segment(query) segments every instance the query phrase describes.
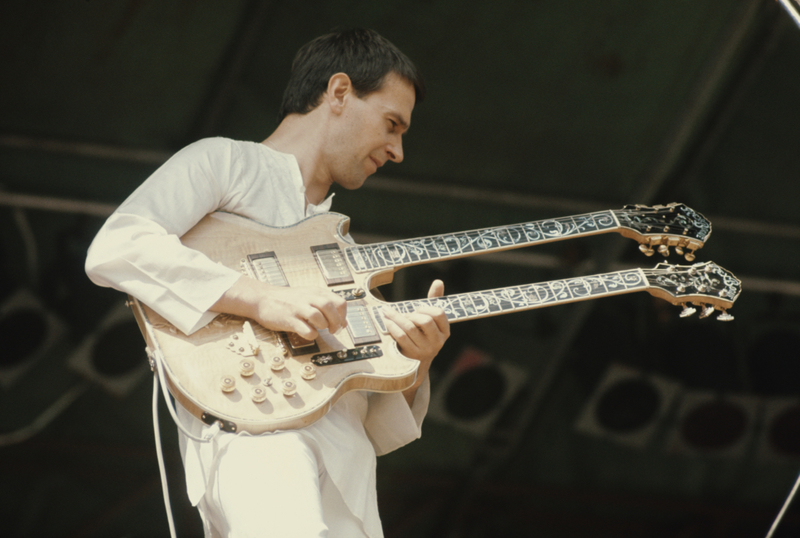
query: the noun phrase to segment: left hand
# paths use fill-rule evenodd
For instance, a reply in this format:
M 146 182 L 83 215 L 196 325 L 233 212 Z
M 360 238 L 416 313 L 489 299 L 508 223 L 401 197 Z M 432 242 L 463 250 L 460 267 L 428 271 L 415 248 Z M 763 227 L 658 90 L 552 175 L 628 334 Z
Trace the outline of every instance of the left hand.
M 417 389 L 427 376 L 430 365 L 450 335 L 450 325 L 444 312 L 441 308 L 424 306 L 409 314 L 401 314 L 389 308 L 384 309 L 387 330 L 396 341 L 402 354 L 407 357 L 420 361 L 418 375 L 415 384 L 404 392 L 407 400 L 411 404 Z M 442 296 L 444 292 L 444 283 L 440 280 L 435 280 L 429 289 L 428 298 L 433 298 Z

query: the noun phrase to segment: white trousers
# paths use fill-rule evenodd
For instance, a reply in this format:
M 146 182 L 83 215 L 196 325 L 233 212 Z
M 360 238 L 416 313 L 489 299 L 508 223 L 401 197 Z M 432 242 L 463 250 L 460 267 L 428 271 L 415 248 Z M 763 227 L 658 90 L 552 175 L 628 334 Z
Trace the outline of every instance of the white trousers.
M 268 452 L 264 450 L 264 437 L 238 436 L 222 450 L 209 489 L 198 505 L 204 524 L 206 538 L 366 538 L 362 522 L 351 513 L 325 469 L 323 463 L 298 434 L 270 435 Z

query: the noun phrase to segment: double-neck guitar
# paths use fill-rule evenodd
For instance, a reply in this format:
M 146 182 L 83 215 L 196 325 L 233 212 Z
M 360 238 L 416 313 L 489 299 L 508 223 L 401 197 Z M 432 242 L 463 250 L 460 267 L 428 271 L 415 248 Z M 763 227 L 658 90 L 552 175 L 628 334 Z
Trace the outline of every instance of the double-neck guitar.
M 160 360 L 173 396 L 186 408 L 207 423 L 218 423 L 226 431 L 264 432 L 300 428 L 320 419 L 343 393 L 353 390 L 385 392 L 401 391 L 414 384 L 418 362 L 403 356 L 384 326 L 383 307 L 409 313 L 423 305 L 441 306 L 451 323 L 609 296 L 643 291 L 683 307 L 682 316 L 700 308 L 702 318 L 717 311 L 720 320 L 733 319 L 727 312 L 740 293 L 741 284 L 730 272 L 710 262 L 690 265 L 658 264 L 652 269 L 633 268 L 614 272 L 387 304 L 368 291 L 391 281 L 395 271 L 404 267 L 592 235 L 615 232 L 639 242 L 643 253 L 668 255 L 670 248 L 692 261 L 711 233 L 711 225 L 703 216 L 680 203 L 653 207 L 635 206 L 568 217 L 404 240 L 358 246 L 347 238 L 349 218 L 335 213 L 318 214 L 289 227 L 274 228 L 228 213 L 211 213 L 181 238 L 183 244 L 249 276 L 277 286 L 323 286 L 348 300 L 347 328 L 333 335 L 323 330 L 314 342 L 291 334 L 272 331 L 245 319 L 224 314 L 188 337 L 152 309 L 132 298 L 134 313 L 144 334 L 152 360 Z

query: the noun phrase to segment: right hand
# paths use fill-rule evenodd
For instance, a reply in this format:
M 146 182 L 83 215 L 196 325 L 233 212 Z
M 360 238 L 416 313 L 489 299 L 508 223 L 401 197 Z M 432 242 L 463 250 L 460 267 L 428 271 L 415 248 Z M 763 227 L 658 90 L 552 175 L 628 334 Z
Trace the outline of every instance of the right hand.
M 216 312 L 238 315 L 252 319 L 269 330 L 294 332 L 310 341 L 317 338 L 320 330 L 326 329 L 333 334 L 346 326 L 346 301 L 336 294 L 324 288 L 308 287 L 286 287 L 274 286 L 243 276 L 209 309 Z

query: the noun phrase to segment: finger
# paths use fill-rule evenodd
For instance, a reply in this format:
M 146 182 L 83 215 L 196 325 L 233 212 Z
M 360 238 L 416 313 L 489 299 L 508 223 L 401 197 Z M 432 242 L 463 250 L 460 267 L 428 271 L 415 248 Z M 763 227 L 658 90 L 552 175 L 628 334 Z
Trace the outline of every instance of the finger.
M 400 314 L 391 308 L 385 307 L 382 310 L 385 318 L 392 322 L 401 329 L 407 332 L 408 331 L 416 329 L 416 325 L 409 319 L 409 314 Z
M 421 353 L 426 355 L 438 351 L 449 336 L 449 323 L 440 308 L 426 307 L 427 312 L 416 312 L 403 315 L 387 309 L 387 329 L 400 346 L 405 354 L 409 356 Z
M 419 322 L 421 327 L 413 323 L 409 325 L 414 328 L 410 330 L 405 323 L 401 316 L 396 318 L 396 322 L 386 318 L 386 327 L 392 337 L 396 340 L 400 352 L 406 357 L 418 360 L 427 365 L 438 354 L 450 334 L 439 332 L 437 324 L 433 322 L 432 318 L 427 317 L 427 321 Z M 405 324 L 402 328 L 399 324 Z
M 330 320 L 323 311 L 313 307 L 309 307 L 301 317 L 301 320 L 305 322 L 313 328 L 319 331 L 325 329 L 335 332 L 335 327 L 337 327 L 336 319 L 332 316 Z
M 307 340 L 315 340 L 319 335 L 319 334 L 316 328 L 302 319 L 295 318 L 290 321 L 288 330 L 297 334 Z
M 307 321 L 313 325 L 316 329 L 327 329 L 332 333 L 336 332 L 347 325 L 346 313 L 347 309 L 347 304 L 345 300 L 339 296 L 331 292 L 325 292 L 324 294 L 313 299 L 310 305 L 311 309 L 308 313 Z
M 414 333 L 419 333 L 419 329 L 404 316 L 397 313 L 390 309 L 384 309 L 384 314 L 386 329 L 392 337 L 397 343 L 402 353 L 409 357 L 413 357 L 418 354 L 418 347 L 411 335 Z
M 444 293 L 444 284 L 441 280 L 437 279 L 432 282 L 432 283 L 427 296 L 429 298 L 441 297 Z
M 427 334 L 441 333 L 447 338 L 450 334 L 450 323 L 444 310 L 440 307 L 428 306 L 422 306 L 417 309 L 415 313 L 408 315 L 412 322 L 423 330 Z M 436 325 L 429 325 L 431 321 Z

